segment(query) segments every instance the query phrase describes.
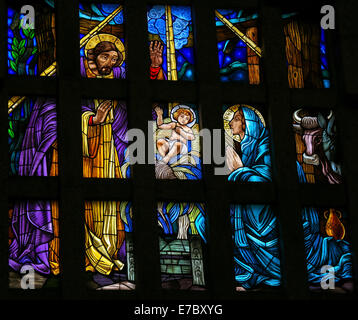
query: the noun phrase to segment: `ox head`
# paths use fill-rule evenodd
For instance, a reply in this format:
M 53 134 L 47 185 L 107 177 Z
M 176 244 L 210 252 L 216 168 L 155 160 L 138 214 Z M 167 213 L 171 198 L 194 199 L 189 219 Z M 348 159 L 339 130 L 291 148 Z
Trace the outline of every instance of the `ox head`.
M 336 136 L 335 118 L 332 112 L 325 118 L 320 112 L 317 116 L 305 116 L 301 108 L 293 114 L 295 132 L 299 133 L 302 137 L 302 140 L 306 148 L 302 158 L 304 163 L 317 166 L 322 165 L 322 172 L 328 179 L 330 183 L 339 183 L 340 177 L 340 166 L 336 164 L 335 134 Z

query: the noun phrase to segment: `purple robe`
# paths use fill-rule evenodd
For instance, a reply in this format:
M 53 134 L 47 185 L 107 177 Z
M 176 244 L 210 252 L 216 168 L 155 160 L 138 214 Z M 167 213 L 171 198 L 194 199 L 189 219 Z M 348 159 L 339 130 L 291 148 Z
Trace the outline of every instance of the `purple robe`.
M 14 238 L 9 248 L 9 266 L 16 271 L 20 271 L 22 266 L 29 265 L 36 271 L 43 274 L 50 274 L 50 267 L 48 257 L 48 249 L 49 243 L 53 238 L 53 229 L 51 213 L 51 206 L 49 201 L 19 201 L 14 204 L 11 226 Z M 51 146 L 56 140 L 57 126 L 56 119 L 55 100 L 51 99 L 38 98 L 35 102 L 25 134 L 22 144 L 22 149 L 20 154 L 19 171 L 19 176 L 49 176 L 49 161 Z

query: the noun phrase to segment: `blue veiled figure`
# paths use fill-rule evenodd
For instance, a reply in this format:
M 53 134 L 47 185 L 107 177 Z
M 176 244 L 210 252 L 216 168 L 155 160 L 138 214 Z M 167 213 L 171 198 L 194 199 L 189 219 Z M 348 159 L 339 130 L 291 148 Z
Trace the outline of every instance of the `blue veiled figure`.
M 277 221 L 270 206 L 268 205 L 235 205 L 231 207 L 231 222 L 234 229 L 233 237 L 234 243 L 235 277 L 237 284 L 245 289 L 250 289 L 262 284 L 270 286 L 279 286 L 281 277 L 280 272 L 280 265 L 278 239 Z M 245 121 L 245 134 L 240 143 L 241 149 L 241 159 L 243 166 L 233 171 L 228 178 L 230 181 L 253 182 L 271 182 L 271 162 L 269 146 L 269 134 L 263 123 L 257 113 L 252 109 L 245 107 L 241 107 Z

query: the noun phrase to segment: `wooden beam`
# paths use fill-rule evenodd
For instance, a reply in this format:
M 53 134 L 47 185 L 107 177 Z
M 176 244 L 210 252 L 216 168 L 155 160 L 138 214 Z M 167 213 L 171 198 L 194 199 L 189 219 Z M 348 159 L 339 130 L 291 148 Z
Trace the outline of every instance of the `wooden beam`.
M 123 25 L 113 25 L 107 24 L 106 26 L 102 28 L 101 32 L 111 34 L 113 34 L 120 38 L 124 38 L 124 29 Z M 87 34 L 98 25 L 98 21 L 95 21 L 87 19 L 81 18 L 79 22 L 80 26 L 80 34 Z

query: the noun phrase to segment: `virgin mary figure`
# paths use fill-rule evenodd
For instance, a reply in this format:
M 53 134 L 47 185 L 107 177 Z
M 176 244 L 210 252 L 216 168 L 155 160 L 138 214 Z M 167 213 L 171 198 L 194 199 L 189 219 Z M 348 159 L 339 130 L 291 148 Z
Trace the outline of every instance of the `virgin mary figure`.
M 269 205 L 233 205 L 231 209 L 231 222 L 234 229 L 233 237 L 234 243 L 235 279 L 238 285 L 237 290 L 242 291 L 262 285 L 271 286 L 279 286 L 281 277 L 278 241 L 277 219 Z M 271 160 L 269 146 L 269 134 L 262 116 L 256 109 L 245 105 L 235 105 L 228 108 L 224 114 L 224 124 L 226 135 L 226 153 L 227 165 L 230 171 L 228 181 L 253 182 L 271 182 Z

